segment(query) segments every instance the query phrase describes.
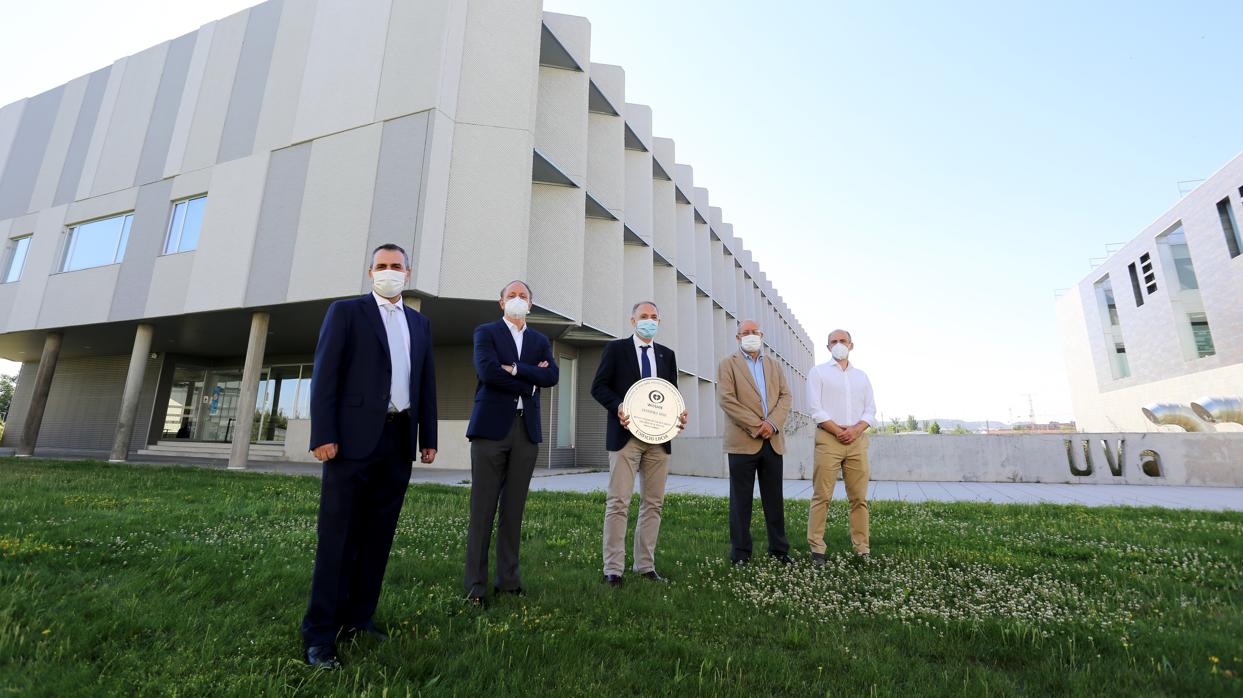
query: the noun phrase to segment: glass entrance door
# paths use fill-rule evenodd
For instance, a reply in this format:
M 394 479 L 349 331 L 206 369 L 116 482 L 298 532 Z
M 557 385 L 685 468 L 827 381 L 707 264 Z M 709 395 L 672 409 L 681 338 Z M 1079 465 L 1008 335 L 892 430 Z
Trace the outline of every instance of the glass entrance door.
M 175 369 L 163 430 L 162 438 L 222 442 L 230 441 L 239 425 L 236 421 L 240 397 L 242 370 L 238 368 L 208 368 L 180 366 Z M 254 420 L 250 426 L 251 442 L 284 442 L 289 419 L 309 419 L 311 365 L 294 365 L 264 366 L 260 375 Z

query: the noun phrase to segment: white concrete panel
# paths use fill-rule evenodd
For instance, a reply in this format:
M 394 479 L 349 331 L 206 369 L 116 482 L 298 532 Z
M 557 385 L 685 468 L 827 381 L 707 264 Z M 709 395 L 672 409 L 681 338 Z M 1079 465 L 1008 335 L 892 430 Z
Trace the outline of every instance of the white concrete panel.
M 203 26 L 197 33 L 195 44 L 183 89 L 164 169 L 164 177 L 172 176 L 182 171 L 182 163 L 196 112 L 200 93 L 218 21 Z
M 631 230 L 648 244 L 652 244 L 652 191 L 651 158 L 650 153 L 632 150 L 625 150 L 625 187 L 624 222 Z
M 456 120 L 460 123 L 483 124 L 530 131 L 534 130 L 540 36 L 542 29 L 540 0 L 512 0 L 508 2 L 469 3 L 463 44 Z
M 174 180 L 172 189 L 170 193 L 170 200 L 177 200 L 209 192 L 214 168 L 205 168 L 176 176 Z
M 698 404 L 700 408 L 697 415 L 699 426 L 698 436 L 716 436 L 720 434 L 716 428 L 716 417 L 721 412 L 716 403 L 714 384 L 700 379 L 697 387 L 699 395 Z
M 538 101 L 536 115 L 535 148 L 555 165 L 563 173 L 580 186 L 585 186 L 587 170 L 588 104 L 588 81 L 586 73 L 540 66 L 539 71 Z
M 624 217 L 625 185 L 624 123 L 621 117 L 589 113 L 588 120 L 586 187 L 589 193 L 604 207 L 620 220 Z
M 11 332 L 31 329 L 36 326 L 40 310 L 45 298 L 45 292 L 49 276 L 56 269 L 64 235 L 65 205 L 13 220 L 9 235 L 30 232 L 32 236 L 23 272 L 5 330 Z M 105 300 L 111 303 L 111 294 Z
M 591 27 L 587 18 L 579 16 L 548 12 L 542 12 L 542 20 L 552 34 L 562 45 L 570 56 L 584 71 L 590 66 L 590 49 Z
M 303 81 L 318 0 L 287 0 L 278 27 L 255 138 L 254 152 L 271 151 L 291 144 L 293 128 Z
M 294 143 L 374 122 L 388 28 L 390 0 L 372 0 L 362 3 L 351 0 L 320 0 L 317 7 L 293 134 Z
M 74 298 L 73 302 L 44 302 L 40 309 L 37 326 L 41 328 L 56 328 L 107 322 L 121 264 L 113 264 L 76 271 L 53 274 L 46 280 L 45 299 L 61 299 Z
M 673 268 L 657 263 L 653 270 L 653 299 L 659 308 L 660 322 L 660 328 L 659 332 L 660 342 L 678 351 L 680 344 L 679 338 L 682 331 L 677 314 L 677 283 L 676 272 Z
M 70 204 L 64 214 L 63 221 L 66 226 L 132 211 L 136 205 L 138 193 L 138 188 L 132 188 L 102 195 Z
M 629 322 L 632 308 L 635 303 L 653 299 L 654 293 L 653 259 L 651 248 L 643 245 L 624 245 L 623 254 L 624 275 L 623 288 L 623 308 L 626 334 L 632 332 Z
M 684 330 L 678 334 L 678 341 L 677 351 L 679 358 L 679 369 L 693 374 L 697 372 L 699 367 L 698 332 L 698 325 L 694 286 L 688 283 L 679 283 L 677 289 L 677 317 Z M 714 371 L 716 367 L 710 367 Z
M 10 151 L 20 123 L 22 114 L 28 101 L 24 99 L 0 108 L 0 172 L 3 172 Z
M 642 144 L 645 149 L 649 151 L 653 148 L 652 123 L 652 109 L 647 105 L 632 103 L 626 103 L 622 109 L 622 114 L 628 126 Z
M 192 312 L 241 307 L 244 298 L 269 157 L 267 152 L 221 164 L 215 167 L 185 304 L 185 312 Z
M 624 288 L 623 236 L 622 224 L 618 221 L 586 219 L 583 272 L 584 279 L 583 300 L 583 324 L 619 337 L 628 333 L 628 325 L 625 321 L 629 308 L 624 306 L 623 294 L 617 291 Z
M 566 264 L 566 260 L 582 260 L 584 252 L 585 222 L 583 215 L 584 193 L 582 189 L 542 184 L 532 184 L 531 220 L 527 258 L 527 280 L 531 285 L 535 294 L 534 303 L 569 319 L 581 320 L 583 300 L 583 265 Z
M 440 295 L 455 298 L 493 299 L 498 288 L 508 281 L 525 275 L 531 197 L 532 133 L 525 131 L 457 123 L 453 137 L 453 156 L 446 213 Z
M 683 397 L 688 415 L 688 421 L 686 427 L 677 439 L 698 437 L 700 433 L 700 414 L 703 409 L 714 409 L 716 406 L 701 406 L 698 385 L 698 380 L 694 375 L 680 374 L 677 380 L 679 391 Z M 681 355 L 679 351 L 679 367 L 681 370 Z M 680 444 L 675 442 L 675 453 Z
M 198 97 L 194 107 L 194 114 L 179 171 L 193 170 L 215 164 L 226 119 L 239 58 L 245 35 L 249 11 L 243 11 L 230 16 L 216 23 Z M 194 72 L 198 49 L 197 43 L 189 71 Z
M 129 57 L 110 121 L 103 148 L 91 188 L 92 194 L 96 195 L 133 186 L 142 149 L 169 47 L 169 41 Z
M 456 107 L 456 89 L 451 93 L 443 92 L 445 70 L 457 71 L 461 53 L 467 3 L 459 0 L 393 0 L 391 10 L 375 119 L 386 120 L 432 108 L 447 109 L 451 115 Z
M 157 257 L 153 266 L 151 285 L 152 292 L 148 296 L 144 314 L 147 318 L 177 315 L 185 312 L 187 292 L 197 252 L 187 252 Z
M 697 343 L 698 353 L 697 364 L 695 373 L 702 378 L 709 379 L 714 378 L 715 366 L 715 349 L 716 341 L 713 333 L 712 304 L 711 300 L 704 296 L 696 295 L 696 312 L 695 316 L 698 327 L 698 339 Z
M 37 211 L 52 205 L 68 152 L 90 77 L 88 74 L 72 81 L 66 85 L 33 192 L 30 204 L 30 210 Z M 3 157 L 0 153 L 0 171 L 3 171 Z M 4 140 L 0 132 L 0 143 Z
M 128 58 L 122 58 L 114 63 L 110 72 L 84 163 L 76 194 L 75 199 L 86 198 L 92 190 L 95 175 L 104 147 L 112 116 L 127 66 Z
M 433 295 L 440 295 L 440 277 L 443 261 L 443 250 L 455 127 L 451 119 L 437 109 L 432 112 L 425 152 L 423 185 L 416 232 L 416 245 L 412 283 L 414 288 Z
M 376 171 L 383 130 L 382 123 L 318 139 L 313 142 L 291 271 L 288 298 L 291 302 L 319 298 L 330 298 L 354 295 L 363 292 L 361 274 L 369 262 L 367 244 Z

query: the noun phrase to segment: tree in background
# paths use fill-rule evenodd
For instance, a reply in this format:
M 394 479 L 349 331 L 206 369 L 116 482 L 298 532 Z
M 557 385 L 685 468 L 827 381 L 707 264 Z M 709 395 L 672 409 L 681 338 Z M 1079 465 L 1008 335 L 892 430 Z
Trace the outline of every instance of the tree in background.
M 951 433 L 958 435 L 967 434 L 972 433 L 969 431 L 960 424 L 955 426 Z
M 904 430 L 913 432 L 919 430 L 919 425 L 917 419 L 912 415 L 908 415 L 905 426 L 907 428 Z
M 928 433 L 933 434 L 941 434 L 941 428 L 939 423 L 934 419 L 928 429 Z
M 11 375 L 0 375 L 0 419 L 6 420 L 15 388 L 16 377 Z

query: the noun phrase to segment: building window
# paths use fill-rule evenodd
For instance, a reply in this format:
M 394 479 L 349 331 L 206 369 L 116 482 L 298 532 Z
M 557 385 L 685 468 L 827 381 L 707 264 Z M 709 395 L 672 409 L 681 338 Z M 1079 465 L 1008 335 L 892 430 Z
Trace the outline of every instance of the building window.
M 1116 302 L 1110 278 L 1107 276 L 1093 284 L 1103 331 L 1105 338 L 1105 346 L 1114 348 L 1108 356 L 1112 378 L 1116 380 L 1131 376 Z
M 171 254 L 195 250 L 199 239 L 205 205 L 207 200 L 205 195 L 177 202 L 174 206 L 166 238 L 164 254 Z
M 1185 359 L 1191 360 L 1215 354 L 1211 331 L 1205 310 L 1191 253 L 1181 224 L 1177 224 L 1157 237 L 1157 248 L 1164 270 L 1177 327 L 1177 332 Z
M 60 270 L 65 272 L 117 263 L 122 261 L 134 214 L 130 213 L 80 224 L 69 228 Z
M 1150 295 L 1157 291 L 1155 272 L 1151 258 L 1149 253 L 1145 253 L 1140 256 L 1139 261 L 1141 265 L 1140 271 L 1144 274 L 1143 279 L 1147 293 Z
M 562 356 L 559 360 L 559 379 L 556 390 L 557 410 L 557 419 L 556 448 L 573 448 L 575 444 L 575 424 L 577 374 L 576 376 L 577 360 L 573 358 Z
M 1137 267 L 1135 263 L 1130 263 L 1128 267 L 1132 288 L 1134 298 L 1136 307 L 1140 307 L 1145 303 L 1142 295 L 1140 283 L 1137 271 Z
M 30 235 L 10 239 L 9 252 L 3 278 L 3 283 L 9 283 L 19 281 L 23 270 L 31 239 Z
M 1231 259 L 1238 257 L 1243 249 L 1243 239 L 1240 238 L 1240 234 L 1229 197 L 1227 197 L 1217 203 L 1217 209 Z

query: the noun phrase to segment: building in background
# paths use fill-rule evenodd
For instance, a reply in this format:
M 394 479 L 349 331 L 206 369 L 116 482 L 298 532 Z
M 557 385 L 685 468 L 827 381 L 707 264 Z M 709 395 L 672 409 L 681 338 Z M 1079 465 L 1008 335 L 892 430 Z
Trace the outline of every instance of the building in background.
M 39 449 L 125 457 L 136 452 L 284 459 L 307 459 L 309 383 L 318 327 L 329 302 L 365 292 L 370 249 L 386 241 L 412 249 L 414 274 L 405 301 L 429 316 L 435 337 L 441 423 L 439 466 L 467 467 L 465 431 L 475 388 L 470 345 L 473 326 L 497 318 L 499 289 L 514 278 L 526 279 L 534 290 L 532 325 L 552 338 L 561 367 L 561 385 L 546 393 L 544 465 L 606 465 L 603 411 L 588 394 L 603 342 L 628 333 L 631 303 L 655 299 L 663 317 L 659 341 L 676 349 L 691 420 L 676 454 L 685 465 L 698 458 L 721 460 L 714 371 L 720 356 L 735 349 L 735 322 L 752 316 L 763 325 L 768 348 L 798 385 L 813 362 L 813 343 L 669 139 L 653 136 L 651 109 L 626 102 L 623 69 L 590 62 L 590 25 L 584 18 L 544 13 L 538 0 L 463 3 L 452 0 L 271 0 L 0 110 L 0 356 L 23 363 L 3 443 L 23 449 L 22 436 L 36 433 Z M 806 420 L 797 390 L 795 421 Z
M 1076 422 L 1083 431 L 1150 431 L 1157 428 L 1142 414 L 1142 407 L 1165 402 L 1186 406 L 1205 397 L 1243 397 L 1243 229 L 1243 158 L 1241 154 L 1196 188 L 1058 300 L 1058 313 Z M 1228 424 L 1216 428 L 1235 431 L 1238 425 Z

